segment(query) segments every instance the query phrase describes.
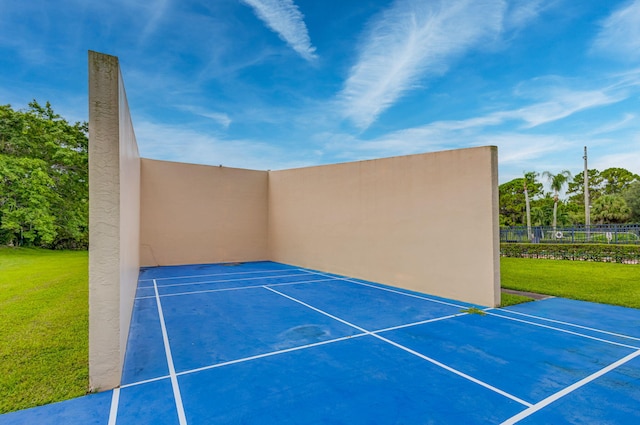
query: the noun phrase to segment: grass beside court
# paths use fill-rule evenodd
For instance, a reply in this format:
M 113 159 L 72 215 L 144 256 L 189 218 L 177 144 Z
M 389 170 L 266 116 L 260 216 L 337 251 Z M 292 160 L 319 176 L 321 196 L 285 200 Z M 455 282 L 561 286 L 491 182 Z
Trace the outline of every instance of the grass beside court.
M 640 265 L 634 265 L 594 262 L 516 258 L 503 258 L 501 260 L 501 286 L 504 288 L 550 295 L 567 298 L 636 308 L 640 308 Z
M 518 304 L 534 301 L 533 298 L 528 297 L 520 295 L 506 293 L 502 292 L 501 295 L 501 302 L 500 307 L 505 307 Z
M 12 248 L 0 248 L 0 362 L 2 369 L 0 376 L 0 414 L 84 395 L 88 388 L 88 254 L 84 251 L 54 251 L 38 249 Z

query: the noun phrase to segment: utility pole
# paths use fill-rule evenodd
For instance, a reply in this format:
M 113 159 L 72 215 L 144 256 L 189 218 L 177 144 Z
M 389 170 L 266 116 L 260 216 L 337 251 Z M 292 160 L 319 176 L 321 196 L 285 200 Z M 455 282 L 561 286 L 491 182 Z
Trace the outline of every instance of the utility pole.
M 589 188 L 588 172 L 587 157 L 587 148 L 585 145 L 584 150 L 584 193 L 585 215 L 586 238 L 588 242 L 590 239 L 590 211 Z
M 527 181 L 528 173 L 525 173 L 524 184 L 524 190 L 526 205 L 526 217 L 527 231 L 529 242 L 533 242 L 533 234 L 531 228 L 531 222 L 530 203 L 528 193 Z

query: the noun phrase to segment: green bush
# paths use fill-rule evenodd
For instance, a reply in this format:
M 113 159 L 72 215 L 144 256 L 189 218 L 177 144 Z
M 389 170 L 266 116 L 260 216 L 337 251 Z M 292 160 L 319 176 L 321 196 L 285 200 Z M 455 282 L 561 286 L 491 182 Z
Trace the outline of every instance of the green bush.
M 518 243 L 501 243 L 500 251 L 500 255 L 504 257 L 525 258 L 559 259 L 581 261 L 611 262 L 636 264 L 640 263 L 640 246 L 605 244 L 540 244 Z

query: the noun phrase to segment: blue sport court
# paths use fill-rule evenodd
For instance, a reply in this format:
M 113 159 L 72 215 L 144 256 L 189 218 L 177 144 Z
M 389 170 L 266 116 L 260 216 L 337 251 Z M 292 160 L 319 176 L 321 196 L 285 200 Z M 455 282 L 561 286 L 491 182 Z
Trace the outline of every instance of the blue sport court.
M 107 392 L 0 416 L 0 424 L 503 424 L 640 424 L 640 310 L 554 298 L 501 309 L 490 309 L 345 277 L 269 262 L 246 263 L 145 268 L 140 273 L 121 387 Z

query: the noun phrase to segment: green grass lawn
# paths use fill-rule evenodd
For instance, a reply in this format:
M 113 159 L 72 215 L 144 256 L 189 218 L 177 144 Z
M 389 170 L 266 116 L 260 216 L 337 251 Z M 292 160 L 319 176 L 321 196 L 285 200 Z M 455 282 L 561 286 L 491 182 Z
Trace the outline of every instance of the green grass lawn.
M 640 308 L 640 265 L 559 260 L 526 259 L 520 258 L 503 258 L 501 260 L 501 284 L 503 288 L 546 294 L 561 297 L 636 308 Z
M 35 249 L 0 248 L 0 364 L 2 368 L 0 375 L 0 414 L 84 395 L 88 388 L 88 254 L 84 251 L 54 251 Z
M 533 298 L 525 296 L 513 294 L 505 293 L 501 293 L 501 302 L 500 307 L 504 307 L 523 303 L 533 301 Z

